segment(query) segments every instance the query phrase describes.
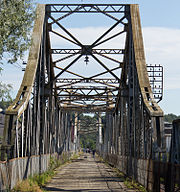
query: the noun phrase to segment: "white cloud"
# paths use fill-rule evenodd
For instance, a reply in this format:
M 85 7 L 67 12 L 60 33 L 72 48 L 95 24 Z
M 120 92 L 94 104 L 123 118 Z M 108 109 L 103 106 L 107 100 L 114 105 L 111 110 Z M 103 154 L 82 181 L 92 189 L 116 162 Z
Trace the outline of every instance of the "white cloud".
M 174 89 L 176 89 L 180 88 L 180 74 L 179 76 L 180 68 L 180 56 L 179 52 L 180 48 L 180 30 L 176 29 L 165 28 L 151 27 L 147 27 L 143 29 L 144 41 L 145 50 L 146 54 L 146 60 L 148 64 L 159 64 L 163 65 L 164 69 L 164 86 L 165 90 Z
M 89 45 L 93 43 L 98 38 L 106 31 L 110 28 L 104 27 L 87 27 L 85 28 L 71 28 L 67 29 L 70 33 L 84 45 Z M 105 44 L 106 48 L 112 48 L 112 46 L 115 48 L 123 48 L 124 44 L 123 39 L 124 39 L 124 35 L 122 35 L 118 37 L 106 42 Z M 64 46 L 67 47 L 71 46 L 71 49 L 74 44 L 70 43 L 68 43 L 68 41 L 58 37 L 58 36 L 51 33 L 51 41 L 54 47 Z M 123 28 L 121 27 L 116 27 L 116 28 L 106 35 L 103 40 L 123 30 Z M 55 31 L 60 34 L 65 36 L 74 41 L 74 40 L 70 38 L 67 34 L 58 28 L 56 28 Z M 103 45 L 98 46 L 98 48 L 102 48 L 104 47 L 104 43 Z M 117 41 L 118 38 L 121 41 Z

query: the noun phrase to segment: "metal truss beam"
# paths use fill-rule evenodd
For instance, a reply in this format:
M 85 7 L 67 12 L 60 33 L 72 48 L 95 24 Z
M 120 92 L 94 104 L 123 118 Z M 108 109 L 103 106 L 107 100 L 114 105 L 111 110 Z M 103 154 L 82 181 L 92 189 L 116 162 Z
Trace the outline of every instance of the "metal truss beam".
M 82 80 L 82 79 L 66 78 L 58 78 L 56 82 L 61 84 L 64 83 L 62 84 L 67 83 L 79 83 L 77 82 L 81 81 L 81 83 L 103 83 L 114 84 L 118 84 L 118 80 L 116 79 L 108 79 L 110 78 L 99 79 L 95 78 L 97 79 L 89 79 L 87 78 Z
M 52 9 L 48 9 L 48 12 L 51 13 L 125 13 L 124 7 L 126 6 L 123 4 L 46 4 Z
M 125 19 L 125 16 L 124 16 L 120 19 L 114 24 L 104 33 L 91 45 L 91 48 L 98 46 L 100 44 L 98 44 L 100 40 L 101 40 L 109 33 L 117 26 L 121 23 L 123 24 L 123 20 Z
M 62 102 L 66 101 L 70 102 L 81 101 L 79 102 L 85 101 L 99 101 L 108 102 L 109 100 L 107 96 L 105 95 L 95 94 L 97 95 L 91 95 L 75 94 L 60 94 L 58 95 L 62 98 L 58 100 L 60 101 L 58 102 Z M 111 103 L 113 99 L 114 103 L 113 101 L 114 104 L 116 96 L 112 96 L 111 99 Z M 98 96 L 98 100 L 97 99 Z
M 62 71 L 55 76 L 53 80 L 52 80 L 47 84 L 50 85 L 52 83 L 61 75 L 69 68 L 77 61 L 81 58 L 82 55 L 80 55 L 74 59 L 70 64 L 63 69 L 62 70 Z
M 68 107 L 66 106 L 62 106 L 61 108 L 62 112 L 73 112 L 86 113 L 91 112 L 89 113 L 102 112 L 108 112 L 112 113 L 113 112 L 113 108 L 101 107 L 103 106 L 98 107 L 84 106 L 73 107 L 73 106 Z
M 112 75 L 114 77 L 116 77 L 114 78 L 118 80 L 118 82 L 120 82 L 120 78 L 114 73 L 105 65 L 104 64 L 104 63 L 99 60 L 96 56 L 92 55 L 93 58 L 105 69 L 106 69 L 106 71 Z
M 61 91 L 66 90 L 71 90 L 69 91 L 76 90 L 94 90 L 99 91 L 97 90 L 112 91 L 116 91 L 119 89 L 115 88 L 110 88 L 102 86 L 87 86 L 89 87 L 83 86 L 78 86 L 74 87 L 76 86 L 66 87 L 62 88 L 64 87 L 58 87 L 57 85 L 55 89 L 58 90 L 63 90 Z
M 80 41 L 77 40 L 68 30 L 55 19 L 50 15 L 49 14 L 49 19 L 50 17 L 53 21 L 53 22 L 57 24 L 57 26 L 61 28 L 65 33 L 69 35 L 69 37 L 70 37 L 78 44 L 76 45 L 82 46 L 82 43 L 81 45 Z
M 91 49 L 90 51 L 86 52 L 82 49 L 84 48 L 80 49 L 51 49 L 51 53 L 54 54 L 81 54 L 85 55 L 92 54 L 100 54 L 98 55 L 105 54 L 124 54 L 124 50 L 122 49 Z

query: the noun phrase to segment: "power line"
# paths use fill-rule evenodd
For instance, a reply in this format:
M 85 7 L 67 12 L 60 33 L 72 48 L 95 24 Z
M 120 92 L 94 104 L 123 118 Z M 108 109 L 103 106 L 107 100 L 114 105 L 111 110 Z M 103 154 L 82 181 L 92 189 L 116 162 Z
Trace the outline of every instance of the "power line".
M 17 62 L 12 64 L 11 65 L 21 70 L 22 72 L 23 68 L 20 63 Z M 7 60 L 4 62 L 7 62 L 7 64 L 10 64 L 8 59 L 5 57 L 3 57 L 3 60 Z M 11 56 L 8 52 L 7 54 L 11 59 Z

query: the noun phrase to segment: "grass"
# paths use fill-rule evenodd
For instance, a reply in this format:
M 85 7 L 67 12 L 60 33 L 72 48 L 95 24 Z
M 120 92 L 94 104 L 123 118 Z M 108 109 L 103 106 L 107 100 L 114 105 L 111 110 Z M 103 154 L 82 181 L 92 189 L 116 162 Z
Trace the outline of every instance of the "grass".
M 135 189 L 141 192 L 147 192 L 147 191 L 144 186 L 143 186 L 134 180 L 126 176 L 125 175 L 125 174 L 121 172 L 116 168 L 113 169 L 116 171 L 118 177 L 122 178 L 122 180 L 126 186 L 127 188 L 131 189 Z
M 38 175 L 31 176 L 27 179 L 17 183 L 17 185 L 13 188 L 12 192 L 45 192 L 45 190 L 43 188 L 50 180 L 56 173 L 56 168 L 60 167 L 60 166 L 70 162 L 73 160 L 78 158 L 80 156 L 77 154 L 73 154 L 69 161 L 66 156 L 64 154 L 62 155 L 63 163 L 62 161 L 52 157 L 50 159 L 49 167 L 47 171 L 41 174 L 36 174 Z
M 77 159 L 79 156 L 79 154 L 74 153 L 72 157 L 71 156 L 70 161 L 73 160 Z
M 43 192 L 43 191 L 37 183 L 33 182 L 30 181 L 32 180 L 27 179 L 25 180 L 21 181 L 23 182 L 18 182 L 17 184 L 12 191 L 13 192 L 28 192 L 26 191 L 31 192 Z
M 38 186 L 43 187 L 44 187 L 47 182 L 55 175 L 55 171 L 53 170 L 49 170 L 40 175 L 35 175 L 34 177 L 30 177 L 29 180 L 33 182 L 31 183 L 37 183 Z
M 124 182 L 124 184 L 128 187 L 126 188 L 132 189 L 136 189 L 141 192 L 146 192 L 148 191 L 144 188 L 145 187 L 141 185 L 134 180 L 129 178 L 126 178 Z

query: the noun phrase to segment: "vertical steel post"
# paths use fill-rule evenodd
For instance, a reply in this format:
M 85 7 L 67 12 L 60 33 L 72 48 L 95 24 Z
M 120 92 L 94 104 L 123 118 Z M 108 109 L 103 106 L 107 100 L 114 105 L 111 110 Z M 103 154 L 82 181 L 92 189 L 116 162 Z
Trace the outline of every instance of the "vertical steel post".
M 75 116 L 74 127 L 74 151 L 77 151 L 77 130 L 78 118 L 78 114 L 79 113 L 75 112 Z
M 102 140 L 102 122 L 101 113 L 99 111 L 98 125 L 99 123 L 99 144 L 101 145 L 103 143 Z

